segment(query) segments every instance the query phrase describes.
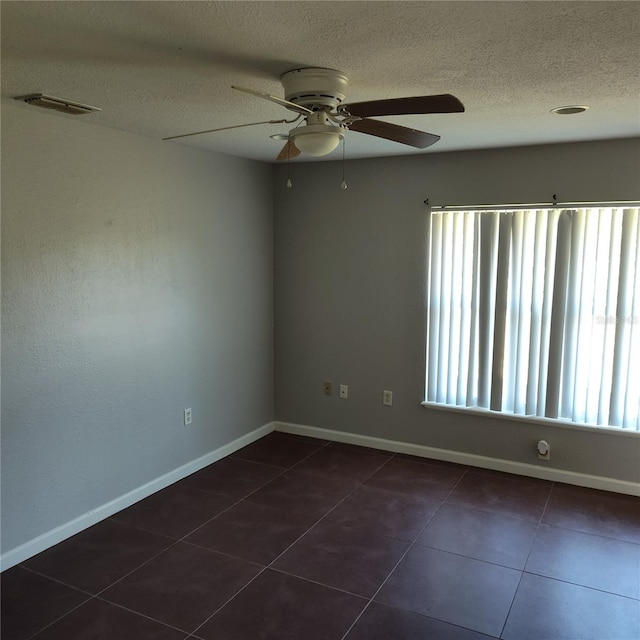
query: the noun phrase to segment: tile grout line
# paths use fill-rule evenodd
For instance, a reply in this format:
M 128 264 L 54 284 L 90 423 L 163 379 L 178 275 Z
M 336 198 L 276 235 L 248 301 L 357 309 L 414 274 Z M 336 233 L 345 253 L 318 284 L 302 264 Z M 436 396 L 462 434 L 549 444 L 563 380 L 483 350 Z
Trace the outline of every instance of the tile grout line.
M 283 471 L 278 475 L 261 485 L 244 496 L 240 498 L 208 520 L 204 522 L 177 540 L 177 542 L 186 542 L 186 538 L 190 536 L 215 520 L 231 509 L 244 501 L 248 497 L 261 489 L 272 481 L 280 477 L 286 473 L 287 469 L 283 467 Z
M 86 590 L 86 589 L 75 586 L 61 580 L 57 578 L 55 578 L 26 566 L 22 565 L 16 565 L 20 568 L 34 574 L 47 579 L 53 582 L 61 585 L 75 590 L 85 594 L 91 598 L 96 595 L 91 592 Z
M 144 618 L 148 620 L 161 625 L 168 628 L 175 630 L 181 633 L 185 633 L 189 634 L 189 632 L 185 630 L 162 621 L 152 617 L 147 614 L 141 612 L 130 608 L 118 603 L 97 596 L 94 597 L 101 602 L 117 607 L 128 612 Z
M 607 591 L 601 588 L 594 587 L 572 582 L 568 580 L 527 571 L 522 571 L 528 575 L 536 576 L 544 579 L 566 584 L 580 588 L 598 592 L 616 597 L 628 599 L 636 603 L 640 604 L 640 596 L 639 598 L 610 591 Z
M 552 523 L 539 523 L 545 526 L 564 531 L 602 539 L 636 546 L 636 547 L 640 547 L 640 542 L 634 542 L 630 540 L 617 537 L 608 536 L 600 533 L 596 533 L 592 532 Z
M 260 571 L 243 586 L 236 592 L 231 596 L 210 615 L 203 620 L 190 634 L 188 637 L 192 637 L 194 633 L 195 634 L 205 625 L 218 613 L 225 607 L 251 584 L 261 575 L 266 571 L 267 567 L 263 567 Z
M 616 596 L 630 599 L 634 601 L 639 601 L 640 599 L 614 592 L 608 591 L 594 587 L 572 582 L 558 578 L 532 572 L 526 571 L 526 567 L 538 534 L 540 527 L 544 524 L 543 520 L 557 482 L 553 482 L 550 492 L 544 507 L 536 530 L 536 534 L 523 569 L 523 574 L 533 575 L 563 583 L 604 593 Z M 638 544 L 620 539 L 581 531 L 569 528 L 546 524 L 545 526 L 551 527 L 571 532 L 578 533 L 582 535 L 587 535 L 632 545 L 640 547 Z
M 120 582 L 138 570 L 170 549 L 171 549 L 177 545 L 178 541 L 173 540 L 172 544 L 163 549 L 139 565 L 116 580 L 112 583 L 95 594 L 96 598 L 100 596 L 106 591 Z
M 499 637 L 502 638 L 510 615 L 523 579 L 526 567 L 532 552 L 543 519 L 556 483 L 551 481 L 551 486 L 547 495 L 544 506 L 536 524 L 536 530 L 534 535 L 528 552 L 521 571 L 519 580 L 510 603 L 508 611 L 501 629 Z
M 282 472 L 264 483 L 238 500 L 209 520 L 194 529 L 178 540 L 176 543 L 181 542 L 210 552 L 219 553 L 224 556 L 236 559 L 234 556 L 203 547 L 187 542 L 185 539 L 226 512 L 252 495 L 276 479 L 281 477 L 293 468 L 282 467 Z M 265 565 L 256 575 L 219 607 L 193 630 L 189 632 L 185 640 L 194 636 L 202 627 L 233 599 L 243 591 L 267 569 Z M 330 441 L 326 441 L 323 445 L 300 460 L 296 464 L 301 462 L 327 446 Z M 253 460 L 249 460 L 239 457 L 235 457 L 235 459 L 256 464 L 265 464 L 263 463 L 257 463 Z M 264 465 L 276 467 L 279 465 Z M 246 559 L 237 558 L 244 561 L 246 562 Z
M 218 608 L 195 629 L 192 631 L 190 637 L 195 634 L 216 615 L 235 598 L 241 593 L 254 581 L 268 569 L 275 562 L 295 544 L 300 540 L 314 527 L 320 522 L 360 486 L 363 483 L 358 483 L 338 503 L 323 516 L 317 520 L 312 524 L 282 552 L 267 565 L 253 578 L 233 595 L 222 605 Z M 299 461 L 295 466 L 329 445 L 331 441 L 327 441 L 324 445 L 304 458 Z M 391 456 L 380 465 L 371 475 L 376 472 L 394 456 Z M 263 487 L 260 487 L 246 496 L 245 499 Z M 281 477 L 287 471 L 293 470 L 293 467 L 288 469 L 277 477 Z M 300 579 L 305 579 L 298 576 L 291 576 Z M 332 588 L 327 585 L 321 585 L 325 587 Z M 290 575 L 280 571 L 286 575 Z
M 80 607 L 95 599 L 99 599 L 100 601 L 119 606 L 124 609 L 127 608 L 100 597 L 100 595 L 113 586 L 159 556 L 163 553 L 176 545 L 178 541 L 173 541 L 173 543 L 163 549 L 127 573 L 94 594 L 84 589 L 80 589 L 70 584 L 50 577 L 45 574 L 23 567 L 22 568 L 42 577 L 44 577 L 60 584 L 74 589 L 91 596 L 87 599 L 52 622 L 43 627 L 35 633 L 38 634 L 67 616 Z M 153 618 L 148 618 L 156 622 L 168 626 L 164 623 Z M 148 617 L 143 614 L 139 614 L 144 617 Z M 33 638 L 36 634 L 28 637 Z M 184 630 L 178 629 L 182 632 Z
M 42 632 L 93 600 L 99 601 L 139 616 L 185 635 L 184 640 L 191 638 L 197 638 L 197 632 L 234 599 L 268 569 L 278 573 L 341 592 L 367 601 L 361 611 L 343 635 L 341 640 L 345 640 L 398 568 L 412 549 L 416 547 L 443 550 L 427 545 L 421 545 L 417 541 L 438 514 L 444 505 L 448 505 L 495 513 L 500 513 L 468 505 L 458 505 L 446 502 L 462 481 L 474 468 L 467 465 L 458 465 L 463 468 L 461 475 L 443 499 L 439 500 L 436 509 L 428 518 L 415 538 L 411 541 L 406 540 L 408 547 L 375 592 L 370 598 L 319 582 L 293 574 L 273 566 L 276 562 L 313 529 L 323 521 L 333 522 L 329 517 L 337 509 L 355 492 L 367 485 L 364 484 L 390 462 L 396 460 L 406 460 L 397 452 L 388 452 L 381 450 L 376 455 L 384 456 L 385 460 L 363 480 L 356 480 L 356 484 L 332 507 L 312 524 L 268 564 L 264 567 L 259 563 L 192 543 L 185 540 L 190 536 L 244 501 L 251 503 L 247 499 L 274 481 L 291 471 L 321 478 L 327 477 L 326 474 L 311 474 L 295 469 L 316 454 L 331 447 L 334 441 L 326 440 L 322 445 L 298 461 L 291 467 L 280 467 L 242 458 L 232 458 L 238 461 L 281 469 L 280 473 L 244 496 L 237 499 L 227 507 L 180 538 L 174 538 L 127 523 L 115 520 L 119 524 L 169 539 L 171 543 L 143 562 L 95 594 L 39 572 L 20 564 L 19 566 L 31 573 L 74 590 L 85 595 L 87 599 L 27 637 L 34 640 Z M 178 543 L 182 543 L 224 556 L 242 561 L 260 567 L 259 572 L 193 630 L 189 632 L 156 619 L 143 613 L 109 600 L 104 597 L 105 592 L 166 552 L 174 548 Z M 622 597 L 637 602 L 639 598 L 612 592 L 532 572 L 525 570 L 534 548 L 542 527 L 547 526 L 561 530 L 617 541 L 623 543 L 640 546 L 636 543 L 623 539 L 576 529 L 570 527 L 544 523 L 543 521 L 555 492 L 559 483 L 552 481 L 541 513 L 536 523 L 535 532 L 515 590 L 499 637 L 504 633 L 525 573 L 562 583 L 614 596 Z M 424 461 L 416 459 L 415 464 L 429 463 L 433 466 L 437 466 L 429 459 L 425 457 Z M 521 521 L 527 520 L 505 514 L 501 514 L 505 517 L 509 517 Z M 466 558 L 471 557 L 452 552 L 444 552 Z M 335 522 L 336 525 L 351 529 L 351 526 Z M 482 561 L 497 566 L 505 567 L 495 562 Z M 222 497 L 228 497 L 214 492 L 207 492 Z M 390 536 L 384 536 L 394 539 L 401 540 Z M 269 505 L 262 505 L 271 508 Z M 400 494 L 404 492 L 395 492 Z
M 269 568 L 294 545 L 304 537 L 311 529 L 315 527 L 324 520 L 336 509 L 355 491 L 360 487 L 371 477 L 381 469 L 386 464 L 393 458 L 390 457 L 383 462 L 364 480 L 360 482 L 357 482 L 355 486 L 341 499 L 321 517 L 308 527 L 306 531 L 302 534 L 268 564 L 265 568 Z
M 121 525 L 170 539 L 172 543 L 136 567 L 102 589 L 95 594 L 39 572 L 21 565 L 22 568 L 32 573 L 83 593 L 89 597 L 77 606 L 65 613 L 37 631 L 30 638 L 46 629 L 90 601 L 96 599 L 130 612 L 141 616 L 149 620 L 184 633 L 187 633 L 189 638 L 199 629 L 214 615 L 232 599 L 237 595 L 260 575 L 277 559 L 291 547 L 289 547 L 278 556 L 268 565 L 263 567 L 261 571 L 220 607 L 208 618 L 191 632 L 174 627 L 152 617 L 102 597 L 105 592 L 144 566 L 181 542 L 204 550 L 247 562 L 251 562 L 243 558 L 237 558 L 231 555 L 187 542 L 186 538 L 214 520 L 233 507 L 242 502 L 251 495 L 255 493 L 274 480 L 280 477 L 289 471 L 293 470 L 293 467 L 281 467 L 281 473 L 270 479 L 260 486 L 234 502 L 215 516 L 200 525 L 180 538 L 173 538 L 142 528 L 138 526 L 116 520 L 112 516 L 104 520 L 112 520 Z M 301 463 L 319 451 L 329 446 L 332 441 L 326 441 L 323 445 L 297 462 L 295 466 Z M 305 534 L 339 505 L 335 505 L 328 513 L 310 526 L 293 544 L 303 537 Z M 236 459 L 255 464 L 262 464 L 265 466 L 277 467 L 279 465 L 266 465 L 250 460 L 246 460 L 242 458 L 236 458 Z M 371 475 L 372 475 L 394 456 L 389 456 Z M 356 485 L 340 502 L 350 495 L 359 485 Z M 231 497 L 213 492 L 207 492 L 220 497 Z
M 190 633 L 181 629 L 174 627 L 140 612 L 128 608 L 105 598 L 101 597 L 104 592 L 117 584 L 165 552 L 174 547 L 180 542 L 185 542 L 185 538 L 218 517 L 231 508 L 244 500 L 244 497 L 238 500 L 212 518 L 179 539 L 174 538 L 118 520 L 112 516 L 105 518 L 102 522 L 109 520 L 116 522 L 121 525 L 170 539 L 172 543 L 136 567 L 102 589 L 94 594 L 91 592 L 30 568 L 21 563 L 17 566 L 27 571 L 61 585 L 76 590 L 89 596 L 88 598 L 73 608 L 41 628 L 32 635 L 27 638 L 29 640 L 82 606 L 95 599 L 105 602 L 141 616 L 155 622 L 184 633 Z M 263 485 L 249 494 L 250 495 L 264 486 L 276 478 L 284 474 L 288 469 L 282 467 L 282 472 L 277 476 L 269 480 Z M 221 497 L 231 497 L 213 492 L 206 492 Z M 251 462 L 255 464 L 263 464 L 248 460 L 243 460 L 243 462 Z M 200 548 L 206 549 L 197 545 L 191 545 Z M 221 554 L 230 557 L 234 557 L 227 554 Z M 266 466 L 278 466 L 276 465 L 263 465 Z M 184 479 L 177 481 L 181 483 Z
M 255 493 L 274 480 L 284 475 L 286 472 L 291 470 L 291 468 L 281 467 L 281 473 L 267 481 L 235 502 L 212 518 L 194 529 L 181 538 L 175 541 L 175 543 L 163 551 L 165 551 L 175 546 L 180 542 L 215 553 L 219 553 L 227 557 L 235 559 L 235 556 L 233 556 L 187 542 L 185 539 L 229 510 L 233 507 L 242 502 L 251 495 Z M 246 588 L 266 570 L 265 566 L 259 572 L 240 589 L 235 593 L 192 631 L 190 632 L 186 632 L 188 634 L 187 638 L 191 637 L 204 625 L 234 598 Z M 133 570 L 95 596 L 96 597 L 121 580 L 133 573 Z M 307 458 L 328 445 L 328 441 L 326 443 L 315 451 L 306 456 L 303 460 Z M 257 463 L 251 460 L 246 460 L 237 456 L 235 459 L 256 464 L 265 464 L 263 463 Z M 158 554 L 149 560 L 149 561 L 155 558 L 161 554 Z M 144 563 L 138 567 L 134 571 L 146 564 Z M 269 466 L 277 467 L 279 465 L 264 465 Z M 184 632 L 182 629 L 178 629 L 182 632 Z M 244 558 L 240 560 L 246 561 Z M 148 619 L 155 620 L 153 618 Z M 254 564 L 258 563 L 250 563 Z
M 317 585 L 322 587 L 331 589 L 362 600 L 368 600 L 367 596 L 350 591 L 343 588 L 328 585 L 308 577 L 303 577 L 282 569 L 275 567 L 264 567 L 268 568 L 272 571 L 294 578 Z
M 294 468 L 292 467 L 281 467 L 278 465 L 270 465 L 239 457 L 232 457 L 233 453 L 228 459 L 238 460 L 269 467 L 283 469 L 280 473 L 246 494 L 228 507 L 177 540 L 179 542 L 186 542 L 185 539 L 213 521 L 232 508 L 244 501 L 249 497 L 263 488 L 271 482 L 281 477 Z M 329 445 L 331 441 L 326 441 L 325 444 L 309 454 L 304 458 L 297 462 L 295 466 Z M 224 497 L 231 497 L 221 494 L 215 494 Z M 199 545 L 192 545 L 201 548 L 206 548 Z M 254 441 L 259 442 L 260 440 Z M 207 468 L 206 466 L 203 470 Z
M 272 566 L 276 561 L 313 528 L 322 521 L 354 492 L 383 467 L 397 456 L 394 454 L 389 456 L 384 456 L 386 459 L 363 480 L 358 482 L 342 499 L 323 516 L 307 528 L 305 532 L 302 534 L 257 574 L 252 579 L 230 598 L 210 616 L 191 632 L 186 631 L 165 623 L 152 617 L 102 597 L 105 592 L 165 552 L 174 547 L 180 542 L 201 548 L 208 551 L 212 551 L 231 558 L 235 558 L 235 556 L 196 545 L 185 541 L 185 538 L 206 524 L 214 520 L 225 512 L 241 502 L 247 497 L 251 495 L 288 471 L 292 470 L 292 468 L 283 468 L 283 472 L 278 475 L 237 501 L 209 520 L 179 539 L 173 539 L 174 542 L 154 555 L 95 594 L 82 590 L 78 590 L 89 596 L 87 599 L 49 624 L 37 631 L 36 634 L 57 622 L 91 600 L 96 599 L 143 617 L 149 620 L 184 633 L 190 634 L 186 638 L 192 637 L 206 623 L 268 568 L 283 574 L 317 584 L 321 586 L 332 588 L 363 599 L 363 596 L 349 592 L 348 591 L 303 578 L 278 569 Z M 308 458 L 329 445 L 331 441 L 330 441 L 298 462 L 296 465 L 301 463 Z M 443 501 L 422 528 L 420 534 L 442 506 Z M 154 533 L 127 523 L 119 523 L 150 533 Z M 52 579 L 45 575 L 29 569 L 26 570 L 45 578 Z M 53 581 L 77 590 L 77 588 L 55 579 Z M 379 590 L 379 588 L 372 598 L 363 609 L 358 619 L 366 609 Z M 409 542 L 407 553 L 411 549 L 414 543 Z M 392 574 L 394 567 L 387 578 Z M 458 482 L 466 472 L 465 470 Z M 400 562 L 406 553 L 405 552 L 399 562 Z M 241 560 L 246 560 L 241 558 L 237 558 Z
M 332 508 L 324 515 L 309 525 L 301 535 L 297 538 L 283 551 L 267 565 L 261 565 L 257 562 L 248 560 L 245 558 L 207 547 L 182 539 L 185 544 L 213 552 L 231 558 L 240 560 L 268 568 L 278 572 L 334 589 L 362 598 L 366 598 L 366 596 L 347 591 L 338 587 L 331 586 L 311 579 L 296 575 L 272 566 L 275 562 L 293 546 L 303 538 L 308 532 L 331 514 L 336 509 L 355 491 L 362 487 L 366 481 L 371 477 L 394 457 L 390 455 L 389 459 L 384 462 L 367 477 L 364 481 L 360 482 Z M 412 545 L 414 541 L 398 538 L 384 534 L 374 534 L 382 537 Z M 433 502 L 440 502 L 439 506 L 428 519 L 416 537 L 417 538 L 438 511 L 442 505 L 441 501 L 435 500 L 430 500 Z M 338 526 L 342 526 L 346 528 L 352 528 L 347 525 L 343 525 L 337 522 L 329 521 Z M 260 505 L 257 503 L 250 503 L 276 510 L 277 508 L 266 505 Z M 215 516 L 210 522 L 219 516 Z
M 114 606 L 140 616 L 156 623 L 183 633 L 189 633 L 182 629 L 178 628 L 138 611 L 134 610 L 100 596 L 104 592 L 135 571 L 160 555 L 165 551 L 176 545 L 174 543 L 157 554 L 114 582 L 95 594 L 93 594 L 83 589 L 79 589 L 69 584 L 45 575 L 30 569 L 26 569 L 35 574 L 48 579 L 61 585 L 72 588 L 89 596 L 88 598 L 43 627 L 31 635 L 26 640 L 30 640 L 51 626 L 55 624 L 75 611 L 93 600 L 97 600 L 104 603 Z
M 51 622 L 42 627 L 32 634 L 27 637 L 26 640 L 30 640 L 48 628 L 55 624 L 59 621 L 72 613 L 92 600 L 97 597 L 92 595 L 84 601 L 79 604 L 63 614 Z
M 468 465 L 461 475 L 434 512 L 429 518 L 413 541 L 409 545 L 407 549 L 398 561 L 390 571 L 385 579 L 380 585 L 376 591 L 366 604 L 363 609 L 346 631 L 340 640 L 346 640 L 348 635 L 372 603 L 377 595 L 383 588 L 400 564 L 415 545 L 417 540 L 422 534 L 426 528 L 440 510 L 449 496 L 455 489 L 469 470 Z M 396 453 L 393 458 L 397 457 Z
M 545 524 L 548 526 L 563 530 L 605 539 L 640 546 L 640 542 L 634 542 L 630 540 L 601 533 L 596 533 L 592 531 L 586 531 L 582 529 L 577 529 L 573 527 L 565 525 L 561 525 L 556 523 L 543 523 L 542 521 L 546 513 L 550 500 L 557 485 L 559 484 L 564 486 L 564 483 L 553 482 L 549 497 L 545 505 L 539 524 Z

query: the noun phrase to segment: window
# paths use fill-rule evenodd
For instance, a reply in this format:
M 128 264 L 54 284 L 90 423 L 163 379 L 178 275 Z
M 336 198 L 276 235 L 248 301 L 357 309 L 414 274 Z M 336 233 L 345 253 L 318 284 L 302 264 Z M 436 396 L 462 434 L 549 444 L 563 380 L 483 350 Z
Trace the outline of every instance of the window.
M 555 418 L 576 423 L 640 431 L 640 208 L 600 207 L 587 208 L 505 209 L 490 211 L 431 211 L 428 237 L 426 402 L 449 406 L 477 408 L 533 417 Z

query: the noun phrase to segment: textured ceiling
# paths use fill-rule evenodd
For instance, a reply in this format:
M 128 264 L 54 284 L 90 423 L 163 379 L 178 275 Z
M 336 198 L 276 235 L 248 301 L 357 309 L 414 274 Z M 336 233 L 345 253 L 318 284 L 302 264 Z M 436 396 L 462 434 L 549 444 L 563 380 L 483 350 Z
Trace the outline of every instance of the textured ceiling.
M 44 93 L 101 107 L 103 112 L 81 116 L 63 116 L 160 139 L 175 134 L 292 116 L 280 106 L 230 89 L 233 83 L 281 96 L 280 75 L 291 69 L 310 66 L 335 68 L 347 73 L 350 82 L 346 102 L 451 92 L 465 104 L 466 113 L 389 117 L 390 121 L 443 136 L 435 146 L 423 151 L 350 131 L 345 142 L 348 158 L 640 136 L 640 2 L 606 1 L 557 1 L 342 2 L 328 1 L 127 2 L 1 2 L 2 102 L 16 104 L 11 98 L 30 93 Z M 287 132 L 286 125 L 266 125 L 202 135 L 165 144 L 187 144 L 243 157 L 273 161 L 283 143 L 270 140 L 269 134 Z M 550 115 L 551 108 L 573 104 L 589 105 L 589 111 L 575 116 Z M 327 158 L 340 158 L 339 149 Z

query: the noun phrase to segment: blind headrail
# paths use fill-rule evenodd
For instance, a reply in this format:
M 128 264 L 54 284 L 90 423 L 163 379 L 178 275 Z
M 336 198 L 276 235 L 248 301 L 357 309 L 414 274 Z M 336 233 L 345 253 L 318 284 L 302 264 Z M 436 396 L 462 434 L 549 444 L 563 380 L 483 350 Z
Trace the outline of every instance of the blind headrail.
M 640 207 L 640 201 L 622 201 L 572 202 L 559 202 L 525 203 L 499 204 L 489 205 L 485 204 L 479 205 L 475 204 L 465 205 L 430 205 L 428 199 L 423 201 L 432 212 L 455 211 L 504 211 L 524 209 L 577 208 L 622 207 L 628 207 L 633 208 Z

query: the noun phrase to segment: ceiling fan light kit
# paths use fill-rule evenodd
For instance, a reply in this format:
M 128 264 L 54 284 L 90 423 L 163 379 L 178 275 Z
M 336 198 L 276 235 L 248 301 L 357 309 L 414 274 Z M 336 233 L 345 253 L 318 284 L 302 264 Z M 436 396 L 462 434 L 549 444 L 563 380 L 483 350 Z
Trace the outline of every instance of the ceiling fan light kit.
M 321 110 L 308 115 L 306 119 L 307 124 L 293 129 L 289 132 L 289 139 L 292 141 L 299 151 L 313 157 L 321 157 L 327 155 L 333 151 L 344 137 L 345 129 L 338 124 L 331 124 L 331 120 L 325 111 Z
M 280 77 L 284 92 L 284 98 L 237 86 L 232 88 L 278 104 L 298 114 L 297 120 L 304 117 L 304 124 L 290 130 L 285 146 L 277 157 L 278 161 L 294 159 L 300 152 L 313 157 L 322 157 L 332 152 L 344 138 L 346 130 L 351 130 L 421 149 L 436 143 L 440 136 L 383 121 L 375 120 L 369 116 L 421 115 L 435 113 L 449 113 L 464 112 L 464 106 L 455 96 L 448 94 L 394 98 L 348 104 L 344 104 L 345 92 L 348 86 L 348 78 L 343 72 L 324 68 L 299 68 L 287 72 Z M 170 138 L 183 137 L 195 134 L 184 134 Z
M 307 125 L 291 131 L 290 136 L 297 148 L 304 154 L 314 157 L 321 157 L 327 155 L 337 148 L 339 143 L 344 137 L 344 130 L 337 126 L 317 124 L 319 125 Z

